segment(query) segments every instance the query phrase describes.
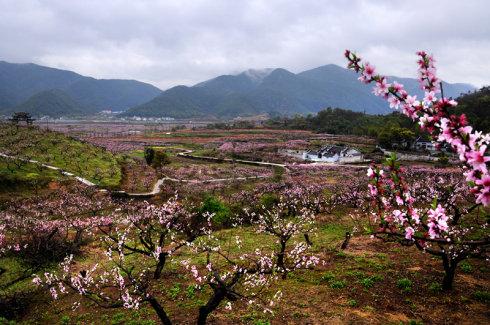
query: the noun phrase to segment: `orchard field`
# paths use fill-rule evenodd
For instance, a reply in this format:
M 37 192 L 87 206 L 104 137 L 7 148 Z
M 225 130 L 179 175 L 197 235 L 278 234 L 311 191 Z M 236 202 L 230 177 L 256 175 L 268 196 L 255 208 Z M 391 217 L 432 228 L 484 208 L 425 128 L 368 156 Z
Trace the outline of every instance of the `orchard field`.
M 31 126 L 1 125 L 0 278 L 0 324 L 302 324 L 489 324 L 490 291 L 488 257 L 490 188 L 488 147 L 490 135 L 473 130 L 464 115 L 456 116 L 449 113 L 456 101 L 435 95 L 442 92 L 431 55 L 419 51 L 419 80 L 426 96 L 419 100 L 407 93 L 400 84 L 376 73 L 375 67 L 347 50 L 345 54 L 351 68 L 361 74 L 359 81 L 375 84 L 374 92 L 407 115 L 442 148 L 443 143 L 459 160 L 456 164 L 443 159 L 436 163 L 399 162 L 395 153 L 384 157 L 371 138 L 324 135 L 292 130 L 166 130 L 114 136 L 123 130 L 74 138 L 49 130 Z M 328 144 L 355 145 L 368 161 L 357 164 L 315 164 L 301 159 L 301 152 Z
M 1 307 L 3 323 L 52 324 L 154 324 L 170 322 L 174 324 L 326 324 L 488 324 L 489 282 L 489 263 L 477 256 L 458 262 L 451 290 L 443 290 L 444 269 L 441 257 L 419 250 L 406 240 L 372 238 L 377 228 L 371 215 L 374 209 L 368 185 L 372 179 L 366 175 L 369 162 L 356 165 L 312 164 L 281 152 L 314 149 L 328 143 L 341 143 L 358 147 L 373 163 L 384 160 L 371 139 L 263 129 L 237 130 L 207 130 L 154 133 L 117 138 L 67 138 L 62 134 L 37 128 L 4 126 L 2 140 L 4 154 L 54 165 L 91 180 L 97 185 L 87 186 L 38 164 L 2 157 L 1 222 Z M 435 196 L 445 208 L 456 207 L 466 223 L 481 224 L 488 216 L 488 209 L 476 203 L 456 165 L 440 166 L 435 163 L 412 162 L 404 166 L 415 206 L 428 210 Z M 158 194 L 144 198 L 116 195 L 121 189 L 129 193 L 149 192 L 158 179 L 164 179 Z M 167 155 L 166 163 L 148 162 L 144 150 L 150 147 Z M 191 159 L 182 153 L 217 158 L 221 161 Z M 276 163 L 270 166 L 241 163 L 234 160 Z

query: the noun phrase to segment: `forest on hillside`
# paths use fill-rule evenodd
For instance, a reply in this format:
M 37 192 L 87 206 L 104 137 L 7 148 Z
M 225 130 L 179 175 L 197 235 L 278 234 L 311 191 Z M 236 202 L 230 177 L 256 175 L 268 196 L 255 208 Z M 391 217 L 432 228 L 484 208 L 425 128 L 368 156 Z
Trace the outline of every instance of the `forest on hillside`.
M 329 107 L 319 112 L 315 115 L 302 116 L 297 113 L 293 118 L 283 117 L 273 117 L 265 123 L 270 127 L 284 129 L 306 130 L 318 133 L 340 134 L 365 135 L 376 137 L 379 142 L 385 142 L 401 140 L 400 134 L 407 134 L 411 137 L 424 134 L 419 125 L 415 123 L 408 117 L 397 110 L 388 115 L 373 115 L 340 108 L 333 108 Z M 459 105 L 453 108 L 451 113 L 458 115 L 465 114 L 470 125 L 473 125 L 476 130 L 486 133 L 490 131 L 490 87 L 483 87 L 480 90 L 465 94 L 456 99 Z

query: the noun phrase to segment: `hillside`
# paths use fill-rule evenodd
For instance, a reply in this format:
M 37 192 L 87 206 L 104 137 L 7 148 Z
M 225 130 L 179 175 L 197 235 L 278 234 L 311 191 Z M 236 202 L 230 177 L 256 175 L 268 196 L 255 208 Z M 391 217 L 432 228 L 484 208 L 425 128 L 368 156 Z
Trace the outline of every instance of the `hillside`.
M 16 64 L 0 61 L 0 113 L 9 114 L 14 111 L 14 107 L 37 93 L 53 89 L 59 89 L 91 109 L 97 111 L 104 109 L 117 110 L 123 110 L 148 101 L 159 94 L 161 90 L 149 84 L 131 80 L 100 80 L 83 76 L 71 71 L 57 69 L 31 64 Z
M 32 160 L 60 168 L 67 172 L 75 174 L 101 186 L 118 187 L 122 181 L 120 161 L 120 157 L 106 150 L 88 143 L 75 140 L 57 132 L 36 127 L 27 128 L 14 126 L 9 123 L 0 123 L 0 153 L 17 159 L 0 157 L 0 193 L 6 189 L 21 187 L 30 181 L 46 184 L 49 180 L 62 178 L 60 172 L 53 173 L 51 169 L 43 167 L 38 164 L 33 164 L 27 161 Z
M 391 111 L 385 100 L 372 96 L 372 87 L 358 82 L 354 72 L 332 64 L 295 74 L 283 69 L 248 70 L 237 75 L 224 75 L 198 84 L 192 87 L 180 86 L 170 89 L 148 102 L 132 108 L 121 114 L 125 116 L 161 117 L 159 116 L 184 117 L 212 116 L 223 117 L 249 116 L 266 113 L 273 115 L 287 115 L 316 113 L 328 107 L 339 107 L 356 111 L 364 111 L 369 114 L 385 114 Z M 445 96 L 456 97 L 463 93 L 474 90 L 473 86 L 466 84 L 451 84 L 443 82 Z M 416 79 L 393 77 L 389 77 L 400 81 L 410 93 L 415 93 L 420 98 L 423 94 Z
M 454 108 L 454 113 L 459 115 L 464 113 L 465 114 L 470 125 L 471 125 L 477 130 L 486 133 L 490 132 L 490 87 L 486 86 L 481 88 L 480 90 L 465 94 L 457 98 L 458 106 Z
M 158 89 L 148 84 L 133 80 L 105 79 L 97 79 L 84 77 L 66 88 L 66 92 L 74 98 L 90 107 L 96 108 L 98 112 L 103 109 L 122 110 L 138 105 L 151 99 L 162 92 Z
M 52 89 L 37 93 L 25 101 L 13 108 L 14 111 L 28 112 L 35 117 L 41 117 L 47 115 L 53 118 L 58 118 L 62 116 L 82 116 L 95 113 L 98 111 L 74 99 L 64 92 L 58 89 Z

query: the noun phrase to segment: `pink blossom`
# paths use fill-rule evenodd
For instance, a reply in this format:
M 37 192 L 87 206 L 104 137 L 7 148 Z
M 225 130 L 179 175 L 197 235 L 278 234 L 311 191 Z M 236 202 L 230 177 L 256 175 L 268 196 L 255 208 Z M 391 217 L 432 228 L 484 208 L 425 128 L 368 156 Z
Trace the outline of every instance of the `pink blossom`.
M 401 210 L 395 210 L 394 209 L 393 214 L 395 218 L 395 221 L 400 224 L 403 224 L 407 219 L 405 218 L 406 214 L 405 213 L 400 211 Z
M 474 169 L 479 170 L 480 170 L 484 173 L 488 173 L 487 172 L 486 162 L 490 161 L 490 157 L 486 157 L 485 155 L 485 151 L 487 147 L 486 145 L 482 145 L 479 150 L 475 151 L 472 151 L 466 154 L 466 156 L 468 159 L 468 163 L 472 165 Z
M 370 184 L 372 183 L 368 184 L 368 187 L 370 191 L 372 197 L 376 197 L 377 195 L 377 191 L 376 187 L 372 184 Z
M 370 177 L 374 177 L 375 174 L 372 168 L 369 168 L 367 172 L 367 176 Z
M 408 227 L 406 228 L 405 229 L 405 233 L 406 231 L 405 238 L 407 239 L 411 239 L 413 235 L 415 232 L 413 228 L 412 227 Z
M 396 81 L 394 81 L 393 86 L 392 85 L 393 89 L 397 92 L 401 92 L 402 91 L 404 86 L 402 85 L 404 84 L 400 84 Z
M 425 93 L 424 102 L 426 103 L 430 103 L 436 101 L 437 97 L 436 97 L 434 92 L 432 91 L 430 91 Z
M 390 108 L 398 108 L 400 104 L 400 103 L 399 99 L 393 96 L 390 96 L 389 100 L 388 98 L 388 102 L 390 103 Z
M 418 96 L 411 96 L 409 94 L 405 100 L 406 104 L 409 105 L 413 106 L 417 102 L 416 97 Z
M 376 96 L 379 96 L 386 97 L 389 91 L 390 84 L 387 84 L 386 79 L 387 78 L 382 78 L 381 81 L 377 81 L 375 86 L 373 92 Z
M 486 206 L 490 205 L 490 187 L 487 187 L 480 191 L 480 192 L 477 196 L 477 198 L 476 203 L 480 203 Z
M 404 114 L 412 118 L 413 121 L 416 117 L 416 111 L 412 106 L 404 104 L 402 104 L 402 110 Z
M 365 68 L 362 74 L 362 76 L 366 79 L 364 80 L 368 80 L 371 78 L 375 75 L 375 66 L 370 64 L 371 63 L 367 62 L 365 64 Z
M 440 203 L 436 209 L 430 209 L 428 213 L 429 221 L 428 225 L 429 229 L 429 234 L 431 238 L 440 238 L 441 234 L 449 229 L 447 222 L 448 218 L 445 213 L 445 212 Z
M 418 213 L 418 210 L 416 209 L 414 209 L 411 214 L 411 219 L 415 221 L 415 224 L 419 224 L 420 222 L 420 217 Z

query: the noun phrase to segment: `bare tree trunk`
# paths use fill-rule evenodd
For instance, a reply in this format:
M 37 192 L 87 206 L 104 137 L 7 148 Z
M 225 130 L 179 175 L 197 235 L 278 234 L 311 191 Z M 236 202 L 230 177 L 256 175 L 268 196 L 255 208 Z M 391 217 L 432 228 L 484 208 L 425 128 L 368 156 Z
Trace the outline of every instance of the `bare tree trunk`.
M 199 307 L 199 314 L 197 322 L 198 325 L 204 325 L 209 314 L 216 309 L 226 296 L 226 291 L 222 288 L 218 288 L 214 293 L 205 306 L 203 306 Z
M 451 259 L 451 260 L 446 256 L 448 255 L 442 255 L 443 264 L 445 273 L 442 284 L 443 290 L 451 290 L 455 274 L 456 267 L 459 261 L 460 260 L 455 260 Z
M 151 297 L 149 300 L 150 303 L 153 308 L 164 325 L 171 325 L 171 322 L 164 310 L 163 308 L 154 297 Z
M 159 256 L 159 260 L 154 273 L 154 279 L 159 279 L 164 266 L 166 261 L 166 254 L 164 253 L 160 253 Z
M 278 268 L 282 267 L 283 269 L 284 265 L 284 258 L 286 246 L 286 242 L 285 242 L 281 240 L 281 249 L 279 253 L 278 254 L 278 259 L 277 264 Z

